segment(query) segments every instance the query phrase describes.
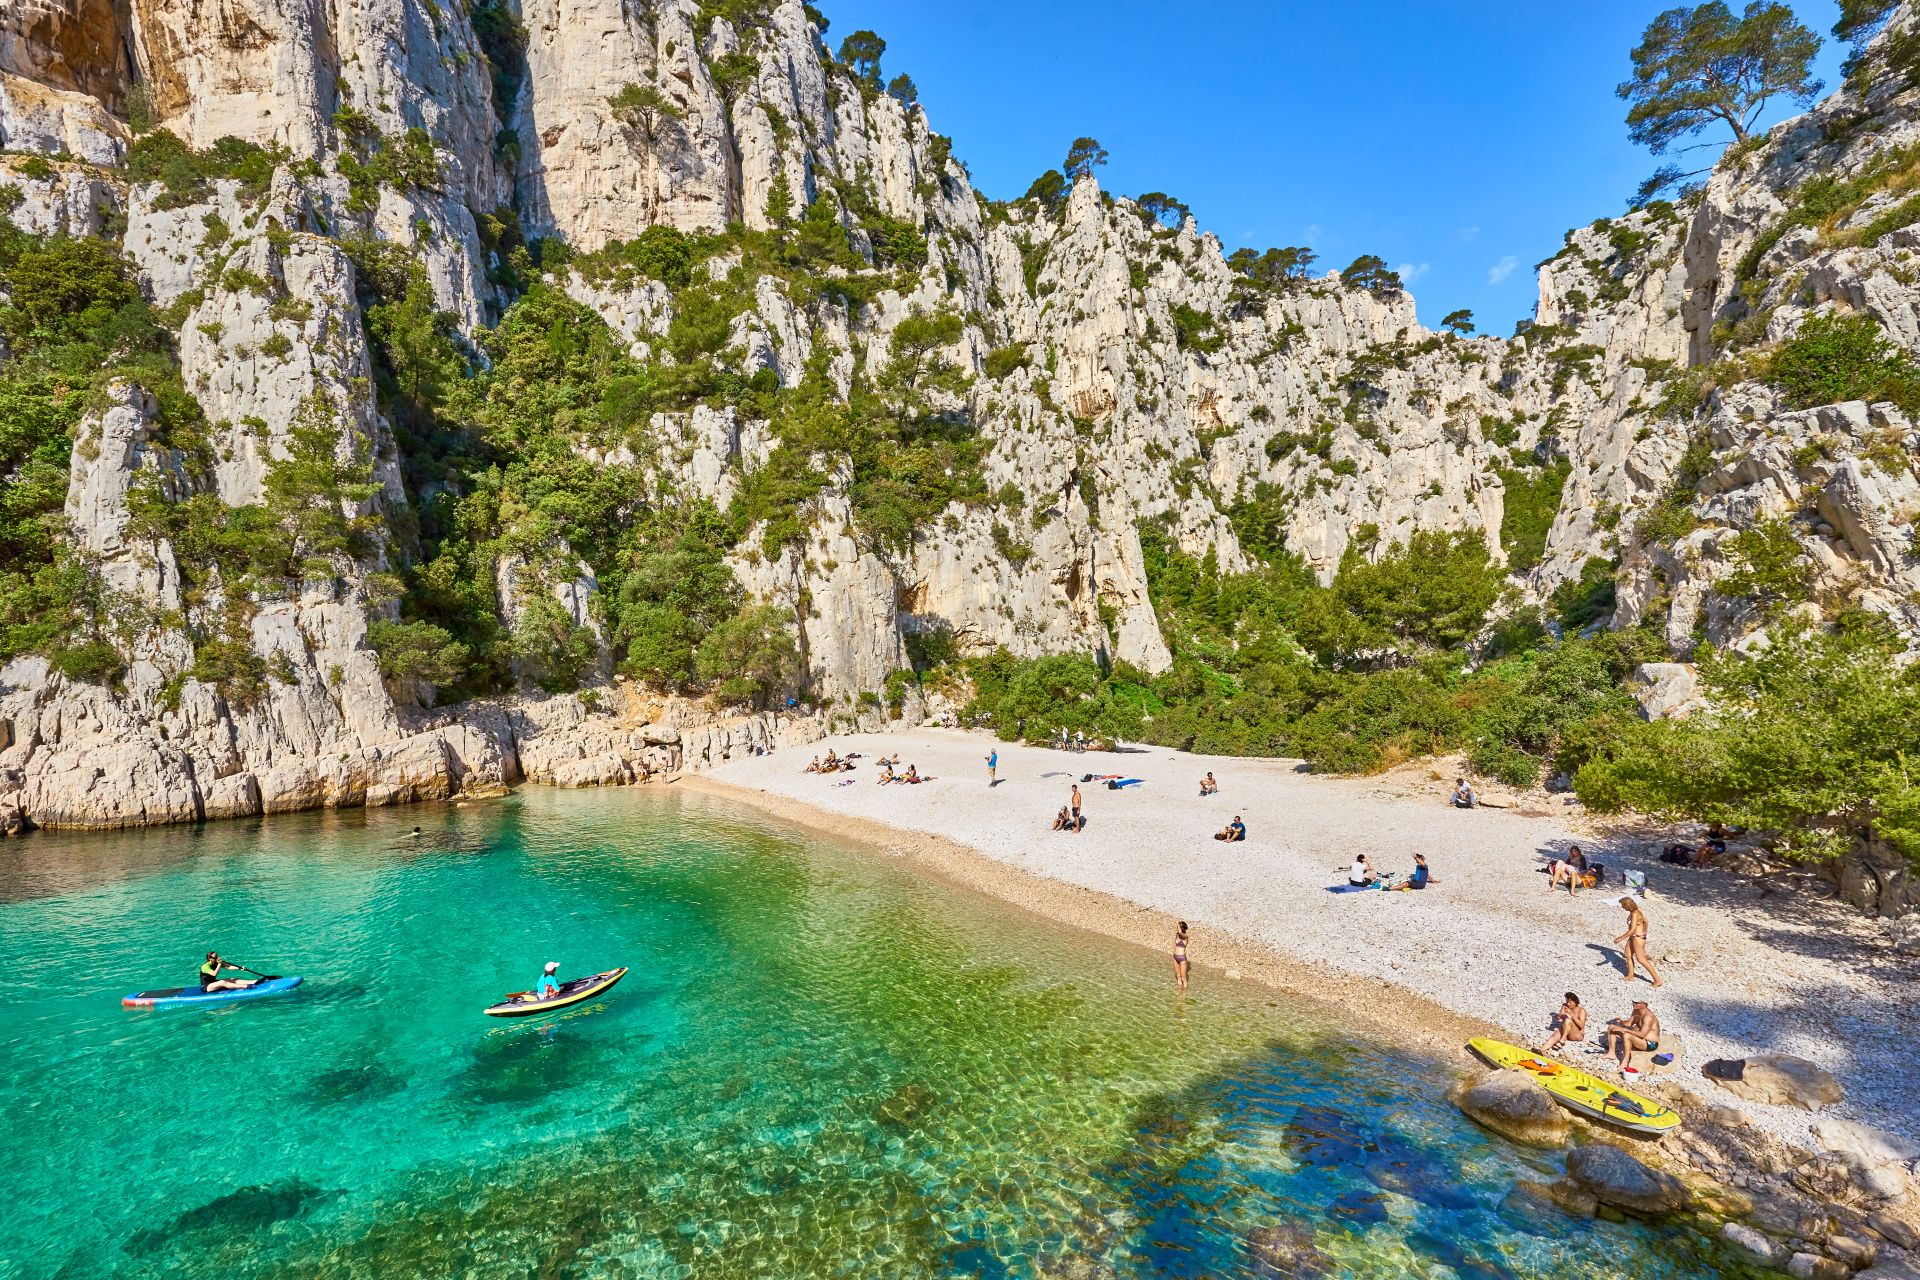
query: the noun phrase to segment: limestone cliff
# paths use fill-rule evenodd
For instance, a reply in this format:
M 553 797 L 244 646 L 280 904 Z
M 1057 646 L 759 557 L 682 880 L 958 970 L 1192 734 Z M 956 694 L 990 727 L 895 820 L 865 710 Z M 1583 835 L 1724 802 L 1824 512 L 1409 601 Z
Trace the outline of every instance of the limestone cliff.
M 330 0 L 326 3 L 32 0 L 0 16 L 0 192 L 21 231 L 116 240 L 176 334 L 180 373 L 210 427 L 200 462 L 157 433 L 146 389 L 113 383 L 75 431 L 66 510 L 72 545 L 126 609 L 123 674 L 107 687 L 59 674 L 43 656 L 19 656 L 0 676 L 0 788 L 12 824 L 111 825 L 439 796 L 516 779 L 616 782 L 819 730 L 814 719 L 720 716 L 609 683 L 611 630 L 584 528 L 551 528 L 491 562 L 503 628 L 516 633 L 532 612 L 586 638 L 588 692 L 429 707 L 416 682 L 383 675 L 368 629 L 398 614 L 388 582 L 438 485 L 413 475 L 368 350 L 370 273 L 410 263 L 480 367 L 487 329 L 537 280 L 596 312 L 640 360 L 671 375 L 691 287 L 735 300 L 710 363 L 735 386 L 825 381 L 841 397 L 886 371 L 902 323 L 934 314 L 961 318 L 942 352 L 966 377 L 935 409 L 967 420 L 986 444 L 976 491 L 892 543 L 862 527 L 856 477 L 831 459 L 778 547 L 751 531 L 729 555 L 744 590 L 786 612 L 805 656 L 804 695 L 833 718 L 884 723 L 880 692 L 926 634 L 950 632 L 963 652 L 1096 652 L 1152 673 L 1168 665 L 1137 531 L 1150 521 L 1190 553 L 1245 566 L 1232 514 L 1256 493 L 1284 511 L 1283 545 L 1326 581 L 1366 527 L 1385 548 L 1421 530 L 1468 531 L 1509 564 L 1525 601 L 1597 575 L 1617 580 L 1616 626 L 1655 619 L 1676 651 L 1738 640 L 1758 624 L 1749 602 L 1715 593 L 1737 534 L 1780 518 L 1813 564 L 1812 598 L 1863 604 L 1920 637 L 1914 426 L 1890 403 L 1792 407 L 1751 357 L 1817 315 L 1870 313 L 1899 347 L 1920 353 L 1920 209 L 1908 211 L 1920 94 L 1891 71 L 1838 94 L 1722 164 L 1699 195 L 1581 227 L 1540 271 L 1536 321 L 1510 340 L 1425 330 L 1406 292 L 1328 277 L 1254 278 L 1189 218 L 1174 227 L 1082 176 L 1060 200 L 984 200 L 921 109 L 878 91 L 831 57 L 805 4 L 729 5 L 734 22 L 691 0 Z M 184 564 L 170 540 L 130 535 L 130 492 L 260 503 L 271 467 L 316 427 L 338 459 L 366 459 L 373 482 L 343 513 L 395 529 L 349 569 L 244 602 L 215 565 Z M 777 433 L 748 397 L 710 395 L 574 442 L 579 457 L 635 475 L 635 508 L 705 500 L 729 512 L 775 450 Z M 128 165 L 135 138 L 161 129 L 196 153 L 232 138 L 260 149 L 270 173 L 186 181 Z M 801 271 L 771 266 L 750 237 L 799 225 L 813 210 L 857 256 Z M 196 667 L 196 645 L 244 613 L 244 645 L 270 676 L 244 698 Z M 633 268 L 624 248 L 653 226 L 707 238 L 688 282 Z M 1511 484 L 1560 486 L 1543 545 L 1516 540 L 1506 501 Z M 1803 217 L 1812 181 L 1849 182 L 1851 205 Z

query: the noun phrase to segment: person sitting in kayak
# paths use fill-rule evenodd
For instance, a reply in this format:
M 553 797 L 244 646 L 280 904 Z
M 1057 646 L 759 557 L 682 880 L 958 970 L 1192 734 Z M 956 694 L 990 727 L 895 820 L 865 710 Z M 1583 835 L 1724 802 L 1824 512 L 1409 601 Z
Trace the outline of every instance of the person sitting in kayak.
M 557 980 L 557 962 L 547 962 L 544 967 L 543 974 L 530 994 L 532 999 L 539 1000 L 559 995 L 559 984 Z
M 256 983 L 254 979 L 236 980 L 219 979 L 218 975 L 223 969 L 245 972 L 241 967 L 222 961 L 216 952 L 210 951 L 199 971 L 199 987 L 204 992 L 212 992 L 247 989 Z

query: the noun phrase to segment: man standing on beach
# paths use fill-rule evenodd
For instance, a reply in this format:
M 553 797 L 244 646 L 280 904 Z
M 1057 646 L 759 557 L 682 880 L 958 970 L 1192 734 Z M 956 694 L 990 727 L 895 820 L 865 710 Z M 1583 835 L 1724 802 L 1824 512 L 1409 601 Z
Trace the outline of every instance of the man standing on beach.
M 1082 795 L 1076 782 L 1071 789 L 1071 811 L 1073 816 L 1075 831 L 1079 830 L 1085 826 L 1081 816 L 1082 802 Z
M 997 785 L 997 748 L 993 748 L 986 759 L 986 763 L 989 775 L 989 784 L 990 788 Z

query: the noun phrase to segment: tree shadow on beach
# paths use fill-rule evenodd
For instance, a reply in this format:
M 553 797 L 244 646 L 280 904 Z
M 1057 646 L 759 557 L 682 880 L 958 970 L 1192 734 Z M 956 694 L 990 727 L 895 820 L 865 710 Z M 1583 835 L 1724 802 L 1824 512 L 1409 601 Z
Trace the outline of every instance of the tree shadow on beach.
M 1837 898 L 1821 896 L 1811 875 L 1787 873 L 1751 877 L 1719 867 L 1686 867 L 1660 862 L 1659 855 L 1669 840 L 1649 838 L 1579 842 L 1590 859 L 1608 867 L 1609 881 L 1581 894 L 1600 893 L 1615 898 L 1629 894 L 1620 874 L 1633 869 L 1647 878 L 1641 905 L 1656 922 L 1662 901 L 1714 911 L 1764 947 L 1829 963 L 1841 970 L 1878 981 L 1920 980 L 1920 959 L 1896 956 L 1879 938 L 1880 923 Z M 1688 941 L 1668 931 L 1652 950 L 1657 964 L 1662 950 L 1685 949 Z M 1535 851 L 1544 862 L 1560 856 L 1566 845 L 1542 846 Z

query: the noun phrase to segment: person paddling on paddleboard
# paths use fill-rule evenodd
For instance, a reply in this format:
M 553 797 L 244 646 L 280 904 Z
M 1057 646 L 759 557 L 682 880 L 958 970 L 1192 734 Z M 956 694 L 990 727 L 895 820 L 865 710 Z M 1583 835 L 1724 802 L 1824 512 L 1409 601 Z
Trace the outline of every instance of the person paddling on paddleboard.
M 246 972 L 242 967 L 222 961 L 216 952 L 210 951 L 199 971 L 199 983 L 201 991 L 210 992 L 247 989 L 255 985 L 255 979 L 235 980 L 220 979 L 218 975 L 223 970 Z

